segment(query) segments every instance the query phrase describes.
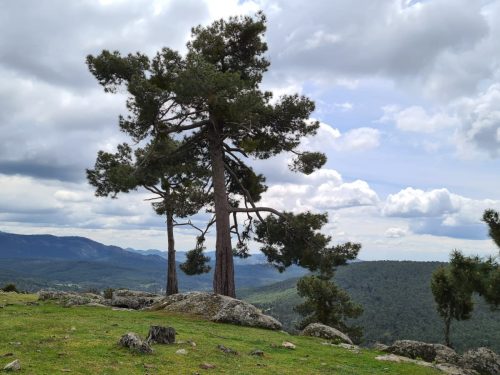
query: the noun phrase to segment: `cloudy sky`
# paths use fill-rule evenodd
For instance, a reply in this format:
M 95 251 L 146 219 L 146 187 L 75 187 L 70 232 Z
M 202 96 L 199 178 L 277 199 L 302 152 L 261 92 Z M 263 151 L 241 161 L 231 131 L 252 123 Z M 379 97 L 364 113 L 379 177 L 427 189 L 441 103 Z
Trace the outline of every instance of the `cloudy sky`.
M 329 155 L 326 168 L 307 177 L 287 171 L 288 155 L 253 164 L 268 177 L 269 188 L 263 202 L 284 210 L 328 212 L 330 221 L 325 230 L 337 241 L 353 240 L 363 243 L 362 259 L 446 260 L 452 248 L 485 255 L 497 252 L 479 218 L 486 207 L 500 209 L 500 19 L 500 0 L 317 0 L 308 2 L 293 0 L 71 0 L 20 0 L 0 2 L 0 231 L 17 233 L 48 233 L 58 235 L 82 235 L 105 243 L 142 249 L 166 249 L 164 219 L 153 214 L 144 192 L 121 196 L 116 200 L 94 197 L 92 188 L 86 183 L 84 169 L 93 166 L 98 149 L 113 151 L 116 144 L 128 140 L 117 129 L 117 115 L 125 113 L 125 96 L 105 94 L 86 68 L 85 56 L 105 49 L 152 54 L 165 45 L 183 52 L 192 26 L 232 15 L 251 14 L 262 8 L 268 17 L 268 56 L 272 64 L 262 86 L 278 94 L 298 92 L 310 96 L 318 105 L 313 117 L 322 123 L 317 136 L 304 141 L 304 148 L 320 150 Z M 192 249 L 193 233 L 177 230 L 178 250 Z

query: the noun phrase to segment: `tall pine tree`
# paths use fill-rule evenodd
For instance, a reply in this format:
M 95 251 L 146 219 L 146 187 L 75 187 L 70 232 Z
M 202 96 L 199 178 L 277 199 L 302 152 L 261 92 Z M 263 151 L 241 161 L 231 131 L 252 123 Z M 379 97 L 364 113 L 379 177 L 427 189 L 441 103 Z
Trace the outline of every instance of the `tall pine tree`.
M 267 46 L 263 39 L 267 21 L 261 12 L 254 17 L 233 17 L 228 20 L 219 20 L 207 27 L 193 27 L 191 40 L 187 43 L 187 53 L 185 57 L 166 47 L 152 59 L 139 53 L 122 57 L 119 52 L 103 51 L 99 56 L 87 56 L 88 68 L 107 92 L 115 92 L 119 86 L 125 86 L 129 94 L 127 105 L 130 115 L 120 118 L 120 127 L 138 142 L 163 136 L 172 136 L 182 140 L 185 149 L 197 148 L 210 165 L 216 229 L 216 260 L 213 286 L 216 293 L 235 297 L 233 250 L 231 242 L 231 231 L 238 235 L 240 247 L 248 239 L 253 213 L 262 221 L 259 213 L 267 211 L 277 215 L 283 215 L 270 207 L 257 207 L 253 196 L 262 184 L 256 173 L 248 173 L 248 158 L 267 159 L 283 152 L 292 152 L 297 156 L 290 169 L 310 174 L 326 162 L 324 154 L 297 151 L 301 138 L 316 133 L 319 123 L 308 121 L 315 104 L 305 96 L 288 95 L 272 101 L 272 93 L 260 90 L 259 86 L 269 63 L 264 56 Z M 233 183 L 239 186 L 240 200 L 231 199 L 227 176 L 232 176 Z M 247 222 L 242 233 L 237 222 L 238 213 L 248 213 Z

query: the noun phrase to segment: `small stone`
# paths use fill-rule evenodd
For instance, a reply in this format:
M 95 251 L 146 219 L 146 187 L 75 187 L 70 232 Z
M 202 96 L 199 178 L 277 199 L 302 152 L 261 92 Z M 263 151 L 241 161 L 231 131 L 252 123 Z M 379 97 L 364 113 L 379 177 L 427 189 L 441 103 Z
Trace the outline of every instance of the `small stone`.
M 190 340 L 186 341 L 192 346 L 190 347 L 196 347 L 197 345 L 194 341 Z
M 180 349 L 178 350 L 174 353 L 181 355 L 186 355 L 188 354 L 187 350 L 183 349 Z
M 156 366 L 152 364 L 143 364 L 144 368 L 149 369 L 156 369 Z
M 250 354 L 250 355 L 255 356 L 263 357 L 264 356 L 264 352 L 261 350 L 255 349 L 257 350 L 253 350 Z
M 64 339 L 68 339 L 71 337 L 69 335 L 65 335 L 64 338 Z
M 153 352 L 152 348 L 150 346 L 147 342 L 143 342 L 139 336 L 133 332 L 129 332 L 121 337 L 120 342 L 119 340 L 119 345 L 126 347 L 134 351 L 145 354 L 149 354 Z
M 228 348 L 221 344 L 220 344 L 216 347 L 220 350 L 227 354 L 239 355 L 238 354 L 238 352 L 232 349 Z
M 5 371 L 20 371 L 21 369 L 21 364 L 19 360 L 17 358 L 16 360 L 12 362 L 7 364 L 3 369 Z
M 19 346 L 23 344 L 20 342 L 9 342 L 10 345 Z
M 285 341 L 282 343 L 282 347 L 284 348 L 293 350 L 296 349 L 296 345 L 290 342 Z
M 76 331 L 76 327 L 72 326 L 71 329 L 71 331 Z
M 6 353 L 0 356 L 1 357 L 9 357 L 15 355 L 11 352 L 7 352 L 9 353 Z
M 207 363 L 202 363 L 201 365 L 200 363 L 200 368 L 203 369 L 213 369 L 217 367 L 213 364 Z

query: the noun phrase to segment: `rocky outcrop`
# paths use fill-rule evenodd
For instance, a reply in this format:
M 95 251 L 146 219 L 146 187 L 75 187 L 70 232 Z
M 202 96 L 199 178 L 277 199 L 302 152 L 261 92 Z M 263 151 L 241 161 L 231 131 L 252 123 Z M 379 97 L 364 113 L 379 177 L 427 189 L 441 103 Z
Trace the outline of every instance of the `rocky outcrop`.
M 137 310 L 145 308 L 151 306 L 156 303 L 162 300 L 162 296 L 146 292 L 140 291 L 135 291 L 123 289 L 113 291 L 113 295 L 111 299 L 105 300 L 105 304 L 115 307 L 126 308 Z
M 337 343 L 345 343 L 353 345 L 352 341 L 347 335 L 340 331 L 332 327 L 319 323 L 311 323 L 302 330 L 301 335 L 306 336 L 318 337 L 333 341 Z
M 93 306 L 110 306 L 120 308 L 139 310 L 150 306 L 162 300 L 163 296 L 141 291 L 135 291 L 124 289 L 113 291 L 113 295 L 111 299 L 106 299 L 101 295 L 90 293 L 83 293 L 43 290 L 38 293 L 39 300 L 57 300 L 61 304 L 66 307 L 82 305 Z
M 62 305 L 66 307 L 76 306 L 80 305 L 97 304 L 105 304 L 105 299 L 101 296 L 96 294 L 90 293 L 78 293 L 58 291 L 45 290 L 41 290 L 38 294 L 38 299 L 43 301 L 46 300 L 57 300 Z
M 163 310 L 198 315 L 215 322 L 228 323 L 245 326 L 255 327 L 276 330 L 280 330 L 282 327 L 281 323 L 272 317 L 264 314 L 254 306 L 246 302 L 229 297 L 221 295 L 202 292 L 190 292 L 188 293 L 178 294 L 166 297 L 156 304 L 151 307 L 152 310 Z
M 432 344 L 409 340 L 400 340 L 383 350 L 391 354 L 387 356 L 381 356 L 376 358 L 380 360 L 405 361 L 408 359 L 415 360 L 418 364 L 422 365 L 422 361 L 430 364 L 434 367 L 449 374 L 466 375 L 472 374 L 491 375 L 500 375 L 500 355 L 487 348 L 479 348 L 470 350 L 466 352 L 461 356 L 457 354 L 454 350 L 446 346 L 439 344 Z
M 410 340 L 399 340 L 384 350 L 386 352 L 397 355 L 413 359 L 420 359 L 429 362 L 458 364 L 460 360 L 460 356 L 452 349 L 444 345 L 438 344 L 430 344 L 428 343 Z
M 500 374 L 500 356 L 491 350 L 487 348 L 481 347 L 482 348 L 473 349 L 468 351 L 464 353 L 460 362 L 463 367 L 475 370 L 482 375 L 496 375 Z
M 432 368 L 439 370 L 446 374 L 451 375 L 478 375 L 477 371 L 461 368 L 451 364 L 446 364 L 432 363 L 421 360 L 413 359 L 393 354 L 386 354 L 388 355 L 378 356 L 374 359 L 381 361 L 385 361 L 399 363 L 412 363 L 420 366 Z

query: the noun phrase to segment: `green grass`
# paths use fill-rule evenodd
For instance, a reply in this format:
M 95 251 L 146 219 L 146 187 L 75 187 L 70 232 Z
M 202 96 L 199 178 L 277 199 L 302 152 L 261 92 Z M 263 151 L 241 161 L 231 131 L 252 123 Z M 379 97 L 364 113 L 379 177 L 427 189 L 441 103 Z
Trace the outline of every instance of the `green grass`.
M 64 308 L 50 302 L 32 306 L 25 303 L 36 300 L 36 296 L 3 292 L 0 296 L 0 327 L 0 368 L 14 359 L 20 359 L 25 374 L 55 374 L 67 372 L 73 374 L 210 374 L 409 374 L 439 374 L 434 370 L 407 364 L 380 362 L 373 358 L 381 353 L 364 349 L 358 354 L 338 347 L 322 345 L 323 339 L 293 336 L 283 333 L 224 324 L 213 323 L 193 317 L 163 312 L 115 311 L 107 308 L 91 307 Z M 174 327 L 178 333 L 177 340 L 185 342 L 172 345 L 155 345 L 153 355 L 138 355 L 119 347 L 116 343 L 122 335 L 130 331 L 146 336 L 150 325 L 164 325 Z M 219 343 L 239 352 L 239 355 L 225 354 L 216 348 Z M 279 346 L 284 341 L 291 341 L 297 346 L 296 350 L 283 349 Z M 263 350 L 266 355 L 262 358 L 251 356 L 250 352 L 255 349 Z M 204 370 L 199 367 L 204 362 L 214 364 L 216 369 Z M 188 350 L 187 356 L 174 353 L 181 348 Z M 196 347 L 189 345 L 188 340 L 195 341 Z M 1 356 L 10 352 L 15 355 L 7 357 Z

